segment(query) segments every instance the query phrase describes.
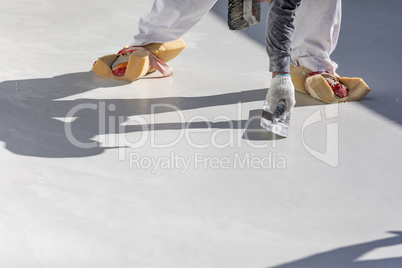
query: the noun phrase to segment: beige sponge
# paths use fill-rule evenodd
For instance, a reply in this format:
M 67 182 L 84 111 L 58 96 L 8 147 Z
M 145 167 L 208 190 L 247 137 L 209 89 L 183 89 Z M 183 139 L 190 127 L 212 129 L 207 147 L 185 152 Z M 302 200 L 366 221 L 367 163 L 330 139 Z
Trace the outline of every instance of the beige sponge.
M 360 78 L 356 78 L 342 77 L 338 80 L 348 88 L 348 94 L 345 98 L 341 98 L 335 95 L 325 78 L 320 75 L 316 75 L 309 77 L 308 76 L 312 71 L 304 67 L 299 66 L 295 67 L 290 64 L 290 74 L 296 91 L 306 94 L 309 94 L 315 98 L 327 103 L 347 102 L 352 101 L 357 101 L 363 99 L 370 91 L 370 87 Z
M 177 40 L 165 43 L 154 43 L 146 45 L 145 48 L 146 48 L 157 57 L 162 60 L 162 61 L 167 62 L 173 59 L 181 53 L 185 47 L 185 44 L 182 38 L 177 39 Z
M 310 94 L 306 91 L 305 86 L 305 81 L 307 77 L 312 71 L 304 67 L 299 66 L 295 67 L 292 65 L 290 65 L 290 73 L 292 81 L 294 85 L 296 91 L 301 92 L 299 93 Z
M 350 78 L 344 77 L 339 79 L 342 84 L 348 88 L 348 95 L 343 98 L 337 97 L 331 88 L 325 78 L 320 75 L 316 75 L 309 77 L 305 80 L 306 84 L 305 88 L 309 94 L 315 98 L 327 103 L 335 103 L 342 102 L 357 101 L 363 99 L 370 91 L 370 89 L 366 83 L 360 78 Z
M 144 46 L 150 51 L 135 51 L 131 53 L 125 74 L 122 76 L 115 76 L 112 71 L 111 66 L 118 56 L 117 54 L 108 55 L 100 58 L 95 63 L 92 69 L 94 73 L 99 76 L 103 77 L 132 82 L 146 75 L 150 71 L 149 60 L 149 53 L 153 54 L 164 62 L 168 62 L 177 56 L 182 52 L 185 47 L 185 44 L 181 38 L 177 39 L 177 40 L 165 43 L 154 43 Z

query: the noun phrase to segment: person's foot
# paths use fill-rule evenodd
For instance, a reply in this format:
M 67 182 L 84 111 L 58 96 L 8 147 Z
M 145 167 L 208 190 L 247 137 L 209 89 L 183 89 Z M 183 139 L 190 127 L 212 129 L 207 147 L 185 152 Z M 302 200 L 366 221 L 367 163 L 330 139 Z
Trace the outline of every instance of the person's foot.
M 348 94 L 348 88 L 339 81 L 339 77 L 335 75 L 333 75 L 328 72 L 312 72 L 314 73 L 310 73 L 307 78 L 316 75 L 320 75 L 325 79 L 335 95 L 341 98 L 345 98 Z
M 358 101 L 362 99 L 370 92 L 370 88 L 361 78 L 339 77 L 336 73 L 333 75 L 326 72 L 314 72 L 304 67 L 290 65 L 290 74 L 296 91 L 306 94 L 310 94 L 314 98 L 322 101 L 326 103 L 338 103 L 343 102 Z
M 114 75 L 119 77 L 124 75 L 126 71 L 131 52 L 129 53 L 123 53 L 119 55 L 113 63 L 111 67 L 112 71 Z

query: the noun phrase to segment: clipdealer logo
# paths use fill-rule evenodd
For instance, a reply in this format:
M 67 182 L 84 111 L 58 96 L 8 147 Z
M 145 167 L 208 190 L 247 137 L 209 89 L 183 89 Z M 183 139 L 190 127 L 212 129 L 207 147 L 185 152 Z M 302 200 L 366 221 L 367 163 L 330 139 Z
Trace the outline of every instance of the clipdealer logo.
M 261 149 L 274 148 L 278 145 L 275 139 L 268 143 L 256 143 L 249 139 L 243 139 L 241 135 L 234 135 L 235 130 L 247 129 L 251 121 L 260 119 L 253 117 L 240 124 L 242 116 L 241 103 L 237 103 L 237 118 L 232 118 L 226 115 L 218 115 L 211 119 L 201 115 L 196 115 L 189 118 L 178 108 L 170 104 L 151 104 L 149 114 L 136 115 L 128 117 L 112 115 L 116 108 L 115 104 L 108 104 L 100 100 L 99 104 L 89 103 L 80 104 L 72 108 L 65 117 L 65 134 L 70 143 L 80 148 L 93 148 L 98 146 L 118 148 L 119 154 L 119 160 L 127 160 L 126 148 L 136 149 L 146 145 L 152 149 L 172 148 L 183 140 L 194 149 L 205 149 L 210 147 L 219 149 L 241 147 L 244 142 L 252 149 Z M 202 166 L 212 168 L 218 167 L 223 168 L 231 167 L 262 168 L 286 168 L 286 159 L 274 153 L 268 151 L 269 155 L 251 157 L 248 153 L 242 158 L 239 153 L 230 158 L 217 159 L 199 155 L 194 155 L 185 160 L 168 161 L 164 158 L 152 159 L 134 153 L 129 156 L 130 166 L 140 169 L 155 168 L 159 170 L 166 166 L 179 166 L 171 163 L 183 163 L 184 171 L 192 162 L 195 167 Z M 330 122 L 326 124 L 326 147 L 323 153 L 309 146 L 306 142 L 305 130 L 314 123 L 334 120 L 339 114 L 338 104 L 333 105 L 327 105 L 313 113 L 302 124 L 302 143 L 307 152 L 319 160 L 333 167 L 338 166 L 339 152 L 338 147 L 339 143 L 338 122 Z M 99 129 L 98 141 L 81 142 L 74 135 L 72 127 L 73 118 L 83 109 L 98 111 Z M 177 119 L 174 123 L 163 122 L 162 125 L 174 125 L 173 129 L 177 131 L 172 140 L 168 142 L 156 143 L 155 128 L 158 124 L 156 118 L 159 113 L 162 119 L 167 112 L 174 113 Z M 209 133 L 209 140 L 201 144 L 197 138 L 194 139 L 191 134 Z M 127 131 L 127 127 L 133 126 L 137 129 L 133 132 Z M 182 159 L 181 156 L 176 155 L 173 159 Z M 135 133 L 136 139 L 132 139 L 131 133 Z M 213 125 L 220 123 L 218 128 Z M 261 128 L 255 131 L 263 131 Z M 193 128 L 192 124 L 198 125 Z
M 324 106 L 324 109 L 321 108 L 309 116 L 304 122 L 302 126 L 302 142 L 305 149 L 313 156 L 317 159 L 333 167 L 337 167 L 339 164 L 339 123 L 335 120 L 339 115 L 339 104 L 330 104 Z M 316 150 L 307 145 L 305 139 L 305 129 L 315 123 L 326 121 L 326 137 L 325 152 L 323 153 Z
M 243 139 L 242 135 L 235 136 L 235 131 L 248 128 L 251 122 L 259 118 L 254 117 L 247 120 L 242 120 L 241 116 L 242 112 L 241 107 L 241 103 L 237 103 L 237 118 L 233 118 L 227 115 L 217 115 L 210 119 L 202 115 L 194 115 L 187 118 L 182 110 L 171 104 L 152 104 L 150 107 L 150 113 L 130 116 L 122 116 L 110 115 L 117 107 L 113 104 L 106 105 L 102 100 L 99 104 L 88 103 L 80 104 L 72 108 L 65 117 L 65 122 L 64 127 L 66 136 L 70 143 L 77 147 L 87 149 L 100 146 L 118 148 L 122 150 L 128 148 L 136 149 L 148 145 L 153 149 L 161 149 L 172 148 L 184 140 L 190 146 L 194 149 L 200 149 L 215 148 L 219 149 L 241 147 L 243 143 L 254 149 L 276 148 L 276 140 L 272 140 L 271 144 L 265 143 L 259 143 L 249 139 Z M 98 140 L 89 142 L 81 142 L 75 136 L 72 128 L 74 120 L 70 120 L 75 117 L 79 112 L 87 109 L 97 111 L 99 124 Z M 162 138 L 157 141 L 156 134 L 159 130 L 176 130 L 175 134 Z M 198 140 L 196 134 L 205 133 L 209 134 L 209 140 L 202 142 Z M 166 113 L 170 113 L 170 120 L 173 114 L 175 118 L 173 122 L 165 122 Z M 124 158 L 123 151 L 120 152 L 118 156 Z M 261 129 L 257 129 L 254 131 L 266 131 Z M 161 124 L 158 119 L 163 121 Z M 166 141 L 168 137 L 170 140 Z
M 194 169 L 241 169 L 241 170 L 248 169 L 252 170 L 261 169 L 286 169 L 286 158 L 279 156 L 276 153 L 270 152 L 263 156 L 254 156 L 250 153 L 246 153 L 242 154 L 238 153 L 234 153 L 234 157 L 229 157 L 225 156 L 221 157 L 208 155 L 205 153 L 198 152 L 187 156 L 182 155 L 171 152 L 169 156 L 152 156 L 142 155 L 136 152 L 131 152 L 129 155 L 130 168 L 138 170 L 148 170 L 153 174 L 159 171 L 176 169 L 183 174 L 187 172 L 189 168 Z
M 169 169 L 175 169 L 184 174 L 189 168 L 218 169 L 285 169 L 287 165 L 285 158 L 267 149 L 276 148 L 277 144 L 276 139 L 268 143 L 256 142 L 243 133 L 245 128 L 255 132 L 267 132 L 259 127 L 260 116 L 253 116 L 247 120 L 242 120 L 241 102 L 234 107 L 236 119 L 225 114 L 218 114 L 212 118 L 201 115 L 186 116 L 183 111 L 171 104 L 151 104 L 150 113 L 130 116 L 123 116 L 115 115 L 116 106 L 101 101 L 97 104 L 89 103 L 80 104 L 72 108 L 66 116 L 64 127 L 67 139 L 74 145 L 81 148 L 93 148 L 99 146 L 106 148 L 118 148 L 118 160 L 129 162 L 130 168 L 138 170 L 149 170 L 153 173 Z M 77 118 L 83 110 L 94 112 L 99 121 L 99 135 L 91 141 L 82 142 L 76 137 L 71 118 Z M 229 155 L 217 157 L 198 152 L 210 148 L 221 149 L 240 148 L 244 146 L 253 149 L 266 149 L 245 153 L 235 152 Z M 179 155 L 173 148 L 183 141 L 193 149 L 187 153 Z M 152 151 L 150 155 L 143 151 L 141 153 L 131 150 L 145 147 L 152 149 L 171 149 L 169 155 L 156 156 L 157 153 L 166 154 L 167 150 Z M 168 135 L 157 134 L 162 129 L 168 129 L 175 130 Z M 258 120 L 258 128 L 254 125 Z

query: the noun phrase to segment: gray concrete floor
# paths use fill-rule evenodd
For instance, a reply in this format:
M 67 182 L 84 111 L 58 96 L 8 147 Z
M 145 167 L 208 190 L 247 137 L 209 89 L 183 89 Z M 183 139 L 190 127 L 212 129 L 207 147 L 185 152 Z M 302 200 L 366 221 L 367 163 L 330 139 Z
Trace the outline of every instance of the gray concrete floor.
M 326 105 L 305 95 L 296 94 L 297 104 L 292 115 L 289 138 L 283 139 L 271 135 L 258 126 L 262 103 L 270 81 L 261 25 L 242 33 L 229 32 L 224 17 L 225 2 L 220 2 L 193 30 L 184 36 L 187 47 L 180 56 L 170 63 L 176 73 L 171 77 L 161 79 L 150 77 L 128 84 L 96 77 L 90 70 L 97 57 L 116 52 L 129 42 L 136 30 L 139 17 L 150 9 L 152 1 L 93 1 L 3 0 L 0 5 L 2 12 L 0 19 L 0 141 L 3 145 L 0 151 L 0 267 L 240 267 L 402 267 L 402 200 L 401 133 L 402 95 L 399 80 L 399 67 L 401 60 L 401 3 L 397 1 L 344 1 L 344 18 L 341 39 L 333 58 L 340 64 L 340 75 L 363 77 L 373 90 L 363 101 L 336 105 Z

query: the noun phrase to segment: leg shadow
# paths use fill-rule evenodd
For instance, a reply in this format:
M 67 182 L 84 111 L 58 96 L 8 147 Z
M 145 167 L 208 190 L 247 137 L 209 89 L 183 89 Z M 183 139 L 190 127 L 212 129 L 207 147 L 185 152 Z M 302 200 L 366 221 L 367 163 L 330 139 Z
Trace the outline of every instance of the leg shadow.
M 5 81 L 0 83 L 0 140 L 5 143 L 5 148 L 16 154 L 29 156 L 59 158 L 64 157 L 84 157 L 100 154 L 107 148 L 101 147 L 98 142 L 93 141 L 94 137 L 100 134 L 114 134 L 120 123 L 112 118 L 121 117 L 125 118 L 136 115 L 171 112 L 171 110 L 162 108 L 152 112 L 153 105 L 168 105 L 173 106 L 180 110 L 194 109 L 263 100 L 267 89 L 261 89 L 202 97 L 180 97 L 141 99 L 78 99 L 73 96 L 101 87 L 112 87 L 125 85 L 126 83 L 97 77 L 91 72 L 84 72 L 61 75 L 51 78 Z M 88 145 L 86 148 L 74 145 L 67 137 L 65 128 L 67 124 L 63 120 L 73 109 L 77 109 L 70 124 L 72 137 L 80 143 Z M 245 119 L 228 123 L 222 122 L 211 122 L 213 128 L 227 128 L 232 125 L 239 129 L 246 125 Z M 152 130 L 161 130 L 182 128 L 183 124 L 168 123 L 149 126 Z M 143 128 L 127 127 L 126 132 L 141 131 Z M 205 125 L 193 123 L 187 127 L 194 128 L 204 128 Z M 104 114 L 100 115 L 102 106 Z

